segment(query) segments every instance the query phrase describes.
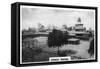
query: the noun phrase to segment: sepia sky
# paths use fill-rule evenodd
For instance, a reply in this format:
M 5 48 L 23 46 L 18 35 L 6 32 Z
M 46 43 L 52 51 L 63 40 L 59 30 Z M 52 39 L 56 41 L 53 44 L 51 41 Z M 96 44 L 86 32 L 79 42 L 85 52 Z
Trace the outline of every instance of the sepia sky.
M 80 9 L 76 9 L 64 8 L 66 9 L 62 8 L 56 8 L 44 7 L 40 8 L 42 7 L 33 7 L 21 6 L 21 19 L 22 29 L 28 29 L 30 27 L 36 27 L 37 29 L 38 23 L 39 23 L 43 24 L 46 28 L 48 25 L 53 25 L 58 27 L 62 27 L 63 24 L 66 24 L 69 28 L 69 26 L 73 26 L 77 23 L 77 19 L 80 17 L 82 22 L 87 29 L 90 28 L 94 29 L 95 21 L 95 11 L 93 10 Z

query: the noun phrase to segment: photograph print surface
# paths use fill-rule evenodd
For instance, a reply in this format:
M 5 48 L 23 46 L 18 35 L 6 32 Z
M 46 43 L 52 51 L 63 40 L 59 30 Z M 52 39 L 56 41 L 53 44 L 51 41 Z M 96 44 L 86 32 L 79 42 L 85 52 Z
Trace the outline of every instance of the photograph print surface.
M 87 9 L 71 8 L 46 7 L 36 6 L 26 6 L 22 5 L 21 7 L 20 5 L 20 62 L 21 64 L 28 63 L 39 63 L 52 62 L 69 61 L 75 61 L 88 60 L 95 59 L 95 10 L 91 9 Z

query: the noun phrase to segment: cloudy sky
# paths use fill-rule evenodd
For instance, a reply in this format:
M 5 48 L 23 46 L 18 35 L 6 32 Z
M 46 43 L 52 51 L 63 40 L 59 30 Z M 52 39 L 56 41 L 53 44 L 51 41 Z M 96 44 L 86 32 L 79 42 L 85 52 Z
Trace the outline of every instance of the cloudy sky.
M 32 7 L 26 6 L 21 6 L 21 21 L 22 27 L 20 28 L 24 29 L 28 29 L 30 27 L 36 27 L 37 29 L 38 23 L 39 23 L 43 24 L 46 28 L 48 25 L 53 25 L 58 27 L 62 27 L 63 24 L 66 24 L 69 28 L 69 26 L 73 26 L 77 23 L 77 19 L 80 17 L 82 22 L 87 29 L 90 28 L 94 29 L 95 19 L 95 15 L 94 10 L 79 9 L 65 8 L 58 8 L 44 7 L 40 8 L 42 7 L 34 7 L 30 6 Z

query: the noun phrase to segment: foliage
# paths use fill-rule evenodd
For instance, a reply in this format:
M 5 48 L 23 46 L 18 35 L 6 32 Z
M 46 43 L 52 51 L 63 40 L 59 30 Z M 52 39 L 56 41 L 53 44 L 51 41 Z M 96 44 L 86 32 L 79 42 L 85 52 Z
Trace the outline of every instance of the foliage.
M 25 62 L 30 61 L 34 61 L 34 56 L 42 52 L 42 49 L 38 47 L 34 46 L 34 44 L 32 40 L 28 41 L 23 41 L 22 48 L 22 61 Z
M 63 46 L 62 45 L 67 43 L 68 36 L 68 32 L 63 33 L 63 32 L 59 30 L 53 29 L 53 30 L 50 34 L 49 32 L 48 39 L 48 46 L 51 47 L 58 47 L 58 56 L 59 54 L 59 47 Z
M 94 38 L 90 43 L 90 47 L 89 47 L 88 51 L 92 57 L 93 53 L 94 55 Z

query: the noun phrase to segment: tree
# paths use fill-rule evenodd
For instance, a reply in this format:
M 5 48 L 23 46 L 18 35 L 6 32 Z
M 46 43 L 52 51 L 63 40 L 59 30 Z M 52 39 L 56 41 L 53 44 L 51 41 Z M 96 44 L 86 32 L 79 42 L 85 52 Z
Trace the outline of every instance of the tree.
M 58 52 L 57 53 L 59 56 L 59 47 L 61 47 L 63 43 L 63 32 L 59 30 L 53 29 L 53 30 L 50 34 L 49 32 L 48 39 L 48 46 L 51 47 L 58 47 Z
M 33 28 L 29 28 L 28 31 L 31 32 L 35 33 L 36 32 L 36 28 L 32 27 Z
M 91 57 L 94 53 L 94 39 L 90 42 L 90 46 L 88 50 L 88 53 L 90 53 Z
M 67 25 L 63 25 L 63 28 L 66 29 L 67 29 Z
M 38 23 L 38 29 L 40 32 L 44 31 L 45 27 L 45 26 L 40 23 Z

